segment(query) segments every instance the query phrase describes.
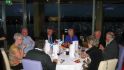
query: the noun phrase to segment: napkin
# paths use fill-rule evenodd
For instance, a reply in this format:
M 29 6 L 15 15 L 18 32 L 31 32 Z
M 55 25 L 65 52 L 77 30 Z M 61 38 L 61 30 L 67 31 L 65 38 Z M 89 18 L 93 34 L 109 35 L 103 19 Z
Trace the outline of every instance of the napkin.
M 53 47 L 53 54 L 57 55 L 59 52 L 59 45 L 58 44 L 54 44 Z
M 74 44 L 76 52 L 77 50 L 78 52 L 78 48 L 79 44 L 78 41 L 73 41 L 72 43 Z
M 44 50 L 46 54 L 49 54 L 51 49 L 50 44 L 47 39 L 46 41 L 45 39 L 45 43 Z
M 53 47 L 53 51 L 52 56 L 54 59 L 58 59 L 59 48 L 59 44 L 54 44 Z
M 74 43 L 72 43 L 69 48 L 69 54 L 70 58 L 75 58 L 75 47 Z

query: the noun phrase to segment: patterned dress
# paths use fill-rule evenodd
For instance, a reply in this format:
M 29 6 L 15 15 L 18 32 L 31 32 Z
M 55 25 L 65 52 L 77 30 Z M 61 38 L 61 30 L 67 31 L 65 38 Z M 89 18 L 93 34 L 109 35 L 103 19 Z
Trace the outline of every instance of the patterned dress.
M 15 66 L 19 64 L 19 62 L 20 64 L 23 56 L 22 55 L 22 49 L 17 46 L 14 44 L 12 45 L 11 46 L 9 50 L 9 58 L 10 64 L 11 66 Z M 19 56 L 17 56 L 18 53 Z

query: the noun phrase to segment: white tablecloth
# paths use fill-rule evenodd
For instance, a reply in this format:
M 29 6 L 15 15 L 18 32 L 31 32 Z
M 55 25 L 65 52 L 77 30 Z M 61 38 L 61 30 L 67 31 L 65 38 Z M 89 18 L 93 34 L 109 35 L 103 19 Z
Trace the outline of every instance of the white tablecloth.
M 58 63 L 56 66 L 56 70 L 82 70 L 83 69 L 82 66 L 83 62 L 79 63 L 75 63 L 74 60 L 77 60 L 75 59 L 77 58 L 73 59 L 66 55 L 61 55 L 60 57 L 59 55 L 59 60 L 64 60 L 64 62 L 62 63 Z

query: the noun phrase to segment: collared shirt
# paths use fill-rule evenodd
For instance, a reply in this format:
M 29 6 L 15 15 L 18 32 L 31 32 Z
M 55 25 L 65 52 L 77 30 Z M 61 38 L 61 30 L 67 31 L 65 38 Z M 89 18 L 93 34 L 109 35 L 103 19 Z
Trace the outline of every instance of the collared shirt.
M 112 42 L 114 40 L 112 39 L 108 42 L 106 42 L 106 46 Z
M 43 51 L 43 50 L 39 48 L 35 48 L 36 50 Z
M 23 37 L 23 44 L 21 45 L 26 45 L 26 48 L 24 49 L 24 53 L 27 53 L 28 51 L 33 49 L 35 45 L 35 43 L 30 36 L 25 36 L 27 37 Z
M 48 41 L 51 45 L 53 42 L 52 37 L 51 35 L 48 39 Z

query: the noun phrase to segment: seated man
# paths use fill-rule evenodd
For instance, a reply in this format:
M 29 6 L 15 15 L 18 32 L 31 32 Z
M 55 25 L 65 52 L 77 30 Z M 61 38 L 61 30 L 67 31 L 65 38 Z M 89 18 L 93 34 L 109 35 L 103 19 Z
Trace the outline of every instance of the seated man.
M 28 29 L 26 28 L 22 28 L 22 31 L 21 32 L 23 36 L 23 44 L 21 44 L 26 46 L 26 48 L 24 50 L 25 55 L 28 51 L 33 49 L 35 45 L 35 43 L 29 35 L 28 37 Z
M 42 33 L 41 39 L 45 40 L 49 40 L 47 41 L 51 44 L 53 44 L 56 39 L 57 39 L 56 36 L 54 29 L 52 27 L 48 27 L 47 30 L 47 32 L 46 33 Z
M 100 47 L 101 51 L 102 49 L 103 59 L 104 60 L 112 59 L 117 58 L 118 58 L 119 52 L 119 48 L 117 43 L 114 39 L 115 37 L 113 32 L 108 32 L 106 35 L 106 47 L 103 47 L 101 44 Z
M 51 60 L 50 56 L 48 55 L 43 51 L 44 43 L 37 45 L 37 47 L 39 46 L 40 48 L 35 48 L 35 49 L 31 50 L 27 53 L 26 57 L 25 57 L 26 59 L 37 60 L 37 61 L 41 61 L 42 64 L 43 70 L 55 70 L 56 67 L 56 62 L 58 61 L 55 59 L 55 60 L 53 60 L 53 62 Z M 53 63 L 53 62 L 55 62 Z M 41 49 L 40 49 L 41 48 Z
M 101 31 L 98 30 L 94 32 L 95 42 L 94 41 L 95 47 L 99 47 L 99 44 L 101 44 Z

